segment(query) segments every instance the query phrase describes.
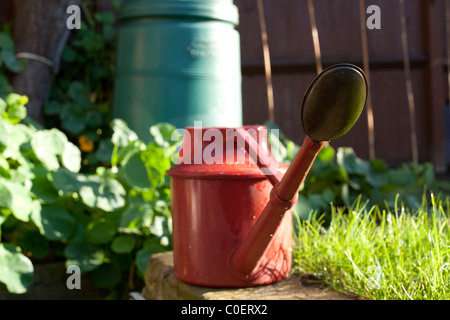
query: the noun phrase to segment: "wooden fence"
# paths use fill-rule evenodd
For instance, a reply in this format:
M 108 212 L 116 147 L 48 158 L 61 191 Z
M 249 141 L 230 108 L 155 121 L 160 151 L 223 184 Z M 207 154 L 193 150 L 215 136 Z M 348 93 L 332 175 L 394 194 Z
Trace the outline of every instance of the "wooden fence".
M 445 150 L 445 105 L 447 98 L 446 57 L 445 0 L 405 0 L 406 31 L 413 97 L 418 156 L 418 162 L 432 161 L 437 171 L 441 172 L 447 170 Z M 386 160 L 392 167 L 413 160 L 413 146 L 410 136 L 415 127 L 411 125 L 402 47 L 400 9 L 398 0 L 365 0 L 365 6 L 376 5 L 381 9 L 381 29 L 366 30 L 370 67 L 370 89 L 373 112 L 375 157 Z M 316 75 L 316 62 L 307 0 L 263 0 L 263 4 L 271 66 L 274 99 L 275 121 L 288 137 L 300 143 L 305 136 L 300 123 L 300 105 L 307 87 Z M 320 43 L 321 59 L 324 67 L 337 63 L 346 62 L 363 67 L 363 49 L 360 24 L 360 9 L 358 0 L 313 0 L 315 16 Z M 257 0 L 234 0 L 240 11 L 240 25 L 243 83 L 243 103 L 245 124 L 262 123 L 269 119 L 261 29 Z M 333 142 L 333 146 L 348 146 L 354 148 L 359 157 L 370 159 L 367 113 L 365 113 L 355 127 L 345 136 Z M 365 13 L 364 23 L 370 15 Z
M 370 88 L 373 113 L 374 151 L 376 157 L 383 159 L 393 166 L 413 160 L 414 143 L 411 143 L 411 132 L 416 131 L 418 162 L 432 161 L 437 172 L 447 171 L 450 160 L 446 153 L 446 121 L 445 104 L 448 96 L 446 35 L 446 0 L 404 0 L 409 63 L 410 67 L 415 119 L 412 126 L 410 111 L 411 103 L 408 99 L 402 47 L 402 33 L 399 0 L 365 0 L 365 6 L 376 5 L 381 9 L 381 29 L 366 30 L 370 69 Z M 273 87 L 275 121 L 288 137 L 299 143 L 304 139 L 304 133 L 300 124 L 300 106 L 304 93 L 316 74 L 316 60 L 312 37 L 308 2 L 313 2 L 323 67 L 342 62 L 352 63 L 363 67 L 363 46 L 361 29 L 360 0 L 262 0 L 267 31 Z M 243 110 L 245 124 L 260 124 L 269 119 L 260 20 L 258 14 L 258 0 L 233 0 L 239 9 L 240 21 L 238 28 L 241 38 Z M 354 148 L 359 157 L 370 159 L 368 120 L 366 112 L 355 127 L 345 136 L 331 143 L 334 147 L 347 146 Z M 12 5 L 4 5 L 0 17 L 4 21 L 11 15 Z M 110 0 L 97 0 L 100 10 L 110 8 Z

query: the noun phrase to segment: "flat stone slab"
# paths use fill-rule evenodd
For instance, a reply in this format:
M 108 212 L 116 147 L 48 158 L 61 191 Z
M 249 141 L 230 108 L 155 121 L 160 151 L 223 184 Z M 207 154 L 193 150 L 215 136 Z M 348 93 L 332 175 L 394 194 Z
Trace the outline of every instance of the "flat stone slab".
M 146 270 L 145 279 L 145 287 L 141 293 L 144 298 L 150 300 L 357 300 L 358 298 L 340 294 L 336 292 L 322 287 L 318 285 L 303 285 L 299 275 L 292 275 L 280 282 L 274 284 L 263 286 L 247 288 L 229 289 L 200 287 L 187 284 L 177 279 L 174 274 L 173 261 L 173 252 L 166 252 L 152 255 Z

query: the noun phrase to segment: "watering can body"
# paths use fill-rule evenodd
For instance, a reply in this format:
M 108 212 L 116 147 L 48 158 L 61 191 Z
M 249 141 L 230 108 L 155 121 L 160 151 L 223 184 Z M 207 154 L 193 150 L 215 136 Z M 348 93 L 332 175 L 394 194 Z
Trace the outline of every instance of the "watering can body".
M 267 236 L 271 237 L 270 243 L 251 273 L 244 275 L 235 272 L 231 261 L 234 253 L 248 235 L 268 203 L 273 185 L 258 166 L 240 146 L 234 143 L 235 138 L 234 129 L 218 128 L 186 128 L 179 159 L 180 163 L 167 172 L 171 179 L 173 234 L 174 270 L 177 278 L 191 284 L 212 287 L 247 287 L 268 284 L 279 281 L 287 277 L 291 271 L 292 255 L 292 212 L 287 211 L 280 223 L 276 232 Z M 250 126 L 243 129 L 254 134 L 259 147 L 266 152 L 271 152 L 267 140 L 267 129 L 262 126 Z M 282 172 L 287 167 L 277 163 L 271 163 L 272 167 L 276 167 Z

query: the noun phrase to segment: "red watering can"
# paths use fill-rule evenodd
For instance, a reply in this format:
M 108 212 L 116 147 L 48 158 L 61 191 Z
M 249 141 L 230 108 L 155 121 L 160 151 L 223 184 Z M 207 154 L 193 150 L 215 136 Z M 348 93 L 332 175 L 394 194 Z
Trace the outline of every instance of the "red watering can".
M 364 109 L 368 92 L 368 85 L 363 71 L 357 67 L 349 64 L 339 64 L 324 70 L 311 84 L 304 97 L 301 112 L 301 121 L 307 135 L 300 150 L 288 168 L 275 161 L 271 154 L 267 138 L 267 129 L 262 126 L 249 126 L 238 128 L 204 128 L 192 127 L 186 128 L 179 157 L 179 163 L 167 172 L 171 179 L 172 201 L 174 269 L 176 277 L 185 282 L 195 285 L 213 287 L 244 287 L 268 284 L 285 279 L 291 271 L 292 255 L 292 207 L 297 200 L 298 192 L 318 153 L 326 142 L 340 137 L 349 131 L 357 121 Z

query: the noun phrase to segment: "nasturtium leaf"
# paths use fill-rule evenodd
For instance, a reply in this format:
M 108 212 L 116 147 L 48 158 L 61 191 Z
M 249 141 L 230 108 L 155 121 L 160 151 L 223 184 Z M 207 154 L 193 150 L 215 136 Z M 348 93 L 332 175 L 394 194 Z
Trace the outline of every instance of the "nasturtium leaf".
M 3 100 L 0 96 L 0 116 L 5 112 L 7 108 L 7 104 L 5 100 Z
M 22 71 L 26 64 L 24 60 L 20 60 L 16 58 L 14 51 L 11 49 L 5 50 L 7 49 L 4 49 L 0 51 L 2 58 L 3 62 L 7 68 L 9 70 L 15 73 L 20 73 L 18 72 Z
M 366 180 L 371 186 L 376 187 L 380 187 L 388 182 L 388 167 L 386 163 L 384 161 L 376 159 L 374 159 L 370 161 L 370 165 L 368 173 L 366 176 Z
M 73 172 L 77 172 L 80 170 L 81 166 L 81 152 L 73 143 L 69 142 L 67 142 L 65 146 L 64 150 L 61 156 L 61 161 L 64 167 Z
M 149 204 L 144 204 L 142 205 L 130 205 L 122 214 L 120 222 L 120 228 L 127 229 L 134 232 L 139 233 L 141 229 L 145 229 L 149 230 L 153 220 L 154 212 L 153 207 Z
M 115 263 L 104 263 L 98 268 L 93 271 L 90 278 L 95 285 L 99 288 L 104 289 L 112 288 L 119 284 L 122 279 L 122 271 L 119 265 Z
M 62 106 L 59 102 L 55 100 L 52 100 L 45 103 L 44 108 L 46 114 L 51 115 L 56 115 L 61 112 Z
M 95 14 L 94 16 L 95 20 L 102 23 L 102 24 L 111 25 L 114 23 L 115 19 L 116 19 L 114 14 L 111 12 L 103 11 L 105 12 L 100 12 Z
M 49 180 L 47 177 L 35 177 L 32 181 L 33 185 L 32 183 L 31 191 L 35 196 L 43 202 L 49 204 L 55 202 L 55 201 L 58 197 L 58 192 L 54 187 L 54 186 Z
M 335 155 L 335 151 L 333 147 L 328 146 L 324 146 L 320 152 L 319 153 L 317 157 L 322 161 L 329 163 L 333 161 Z
M 106 212 L 110 212 L 122 208 L 125 204 L 126 191 L 125 190 L 119 181 L 109 177 L 101 177 L 94 175 L 86 177 L 82 183 L 79 193 L 82 200 L 87 206 L 93 209 L 100 209 Z
M 111 160 L 114 146 L 110 140 L 103 140 L 101 141 L 100 141 L 99 145 L 95 153 L 96 158 L 101 162 L 105 163 L 109 163 Z
M 151 256 L 154 254 L 166 251 L 166 249 L 160 245 L 156 244 L 154 244 L 141 249 L 137 252 L 135 260 L 138 271 L 138 273 L 142 276 L 144 275 L 149 262 Z
M 50 253 L 50 249 L 48 240 L 44 237 L 37 231 L 28 231 L 24 233 L 20 243 L 21 246 L 24 251 L 31 253 L 32 257 L 37 258 L 44 258 Z
M 64 193 L 71 193 L 78 192 L 81 186 L 77 173 L 72 172 L 65 168 L 59 168 L 58 170 L 51 173 L 52 181 L 53 185 L 57 190 L 61 190 Z
M 13 196 L 10 190 L 6 181 L 7 180 L 1 179 L 0 180 L 0 208 L 5 208 L 10 209 L 12 206 L 13 199 L 12 201 Z
M 0 32 L 0 48 L 9 50 L 13 50 L 14 48 L 14 43 L 10 34 L 6 32 Z
M 50 130 L 41 130 L 37 132 L 33 137 L 31 141 L 31 146 L 37 158 L 50 170 L 55 170 L 59 168 L 58 156 L 63 154 L 65 150 L 68 140 L 66 136 L 60 131 L 56 129 L 52 129 Z
M 122 147 L 128 146 L 129 142 L 137 140 L 138 138 L 137 134 L 127 126 L 127 125 L 124 120 L 118 119 L 114 119 L 111 123 L 111 128 L 112 126 L 113 133 L 111 141 L 112 141 L 114 145 Z
M 14 216 L 18 219 L 25 222 L 29 221 L 32 208 L 32 203 L 33 201 L 29 192 L 22 184 L 0 178 L 0 195 L 2 196 L 2 200 L 0 200 L 0 207 L 10 209 Z
M 338 164 L 346 170 L 346 172 L 350 174 L 353 173 L 361 175 L 365 175 L 369 169 L 369 163 L 357 157 L 353 149 L 351 148 L 339 148 L 337 154 L 336 159 Z
M 76 221 L 65 209 L 59 206 L 55 205 L 43 205 L 41 213 L 41 221 L 44 232 L 44 236 L 49 240 L 53 240 L 57 241 L 70 239 L 70 238 L 73 233 L 75 226 Z
M 89 89 L 84 83 L 77 81 L 75 81 L 70 84 L 68 91 L 69 96 L 73 101 L 77 109 L 87 109 L 91 106 Z
M 19 294 L 25 293 L 33 280 L 33 271 L 34 273 L 33 265 L 29 258 L 22 254 L 20 248 L 12 244 L 0 243 L 0 282 L 4 283 L 9 292 Z
M 138 190 L 149 190 L 152 186 L 147 173 L 147 169 L 141 158 L 140 152 L 136 152 L 125 164 L 123 168 L 125 178 L 128 184 L 132 186 Z
M 87 115 L 85 111 L 78 108 L 76 104 L 70 103 L 63 104 L 60 116 L 61 117 L 62 125 L 66 130 L 75 135 L 79 135 L 85 130 L 86 126 L 86 115 Z
M 92 244 L 96 244 L 97 245 L 109 243 L 113 238 L 117 230 L 116 225 L 110 220 L 103 218 L 97 219 L 91 222 L 87 227 L 85 236 L 87 241 Z
M 0 138 L 0 145 L 4 146 L 5 147 L 9 146 L 11 142 L 11 138 L 10 133 L 12 129 L 11 128 L 11 124 L 5 120 L 4 120 L 0 118 L 0 133 L 1 131 Z
M 163 150 L 154 143 L 150 143 L 147 147 L 147 149 L 141 152 L 141 158 L 145 165 L 147 169 L 147 174 L 150 181 L 153 187 L 159 187 L 165 182 L 166 172 L 171 167 L 170 159 L 166 157 Z
M 167 123 L 159 123 L 150 127 L 150 132 L 153 137 L 155 142 L 160 146 L 164 148 L 165 148 L 169 147 L 175 143 L 176 143 L 180 140 L 178 138 L 173 141 L 172 140 L 172 135 L 176 129 L 176 127 L 171 124 Z
M 1 74 L 0 75 L 0 95 L 5 95 L 13 91 L 13 89 L 6 76 L 7 75 Z
M 99 267 L 103 263 L 105 256 L 104 251 L 100 247 L 84 242 L 75 242 L 67 245 L 64 251 L 64 254 L 67 258 L 66 262 L 66 266 L 72 265 L 76 265 L 80 267 L 82 273 L 91 271 Z
M 134 249 L 136 242 L 136 240 L 134 236 L 130 235 L 120 235 L 116 237 L 115 237 L 112 243 L 111 244 L 111 249 L 116 253 L 120 254 L 129 253 Z

